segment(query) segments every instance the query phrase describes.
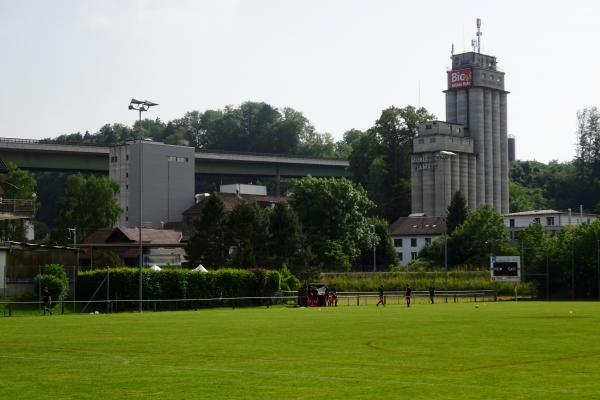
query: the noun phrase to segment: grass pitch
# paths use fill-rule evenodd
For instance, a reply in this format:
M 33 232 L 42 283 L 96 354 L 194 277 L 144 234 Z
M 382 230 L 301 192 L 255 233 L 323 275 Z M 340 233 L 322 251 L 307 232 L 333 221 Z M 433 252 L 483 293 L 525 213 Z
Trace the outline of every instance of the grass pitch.
M 182 312 L 142 313 L 0 318 L 0 399 L 29 399 L 39 397 L 63 399 L 454 399 L 596 399 L 600 397 L 600 303 L 507 303 L 476 303 L 419 304 L 408 309 L 399 305 L 302 309 L 284 308 L 222 309 Z

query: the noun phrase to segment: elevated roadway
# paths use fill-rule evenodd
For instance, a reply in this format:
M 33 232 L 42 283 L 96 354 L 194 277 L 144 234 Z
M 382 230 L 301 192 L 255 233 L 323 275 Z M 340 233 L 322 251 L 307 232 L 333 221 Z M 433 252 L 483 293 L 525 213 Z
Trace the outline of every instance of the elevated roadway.
M 323 177 L 342 177 L 347 176 L 348 161 L 339 159 L 328 159 L 296 156 L 290 155 L 215 152 L 214 152 L 195 152 L 195 174 L 208 175 L 270 176 L 287 177 L 297 177 L 309 175 Z M 88 145 L 48 144 L 35 140 L 4 138 L 0 138 L 0 159 L 5 162 L 14 162 L 19 168 L 34 171 L 51 171 L 95 173 L 101 173 L 108 174 L 109 166 L 109 147 Z

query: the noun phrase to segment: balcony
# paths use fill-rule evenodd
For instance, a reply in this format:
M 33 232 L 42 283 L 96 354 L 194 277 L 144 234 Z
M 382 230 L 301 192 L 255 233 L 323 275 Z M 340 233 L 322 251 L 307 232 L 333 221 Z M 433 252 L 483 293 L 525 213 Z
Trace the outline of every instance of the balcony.
M 27 219 L 34 218 L 36 209 L 35 204 L 35 199 L 6 199 L 0 197 L 0 220 Z

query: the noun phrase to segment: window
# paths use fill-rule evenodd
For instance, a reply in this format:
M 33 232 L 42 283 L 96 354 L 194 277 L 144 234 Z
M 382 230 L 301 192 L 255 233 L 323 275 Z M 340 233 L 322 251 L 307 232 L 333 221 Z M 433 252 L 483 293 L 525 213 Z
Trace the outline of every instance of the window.
M 533 220 L 533 223 L 540 224 L 540 219 L 539 217 L 535 217 Z
M 550 226 L 554 226 L 554 217 L 547 217 L 546 220 L 547 225 Z
M 401 262 L 403 259 L 403 254 L 402 252 L 398 252 L 397 254 L 398 256 L 398 258 Z
M 510 219 L 509 222 L 509 226 L 512 228 L 516 227 L 515 226 L 515 221 L 514 219 Z
M 416 247 L 417 245 L 417 238 L 411 238 L 411 247 Z
M 418 142 L 420 144 L 424 144 L 424 139 L 419 139 Z
M 403 245 L 403 243 L 402 238 L 395 238 L 394 241 L 394 247 L 402 247 Z
M 126 178 L 128 178 L 128 172 L 126 172 Z
M 430 124 L 426 124 L 426 129 L 428 130 L 432 129 L 432 125 Z
M 425 243 L 426 245 L 430 245 L 431 243 L 431 238 L 425 238 Z
M 436 138 L 430 138 L 429 141 L 431 143 L 435 143 L 436 142 Z
M 128 190 L 128 185 L 126 185 L 126 190 Z
M 411 252 L 411 259 L 414 260 L 418 258 L 418 253 L 416 252 Z
M 126 160 L 129 160 L 129 156 L 127 154 L 126 156 Z

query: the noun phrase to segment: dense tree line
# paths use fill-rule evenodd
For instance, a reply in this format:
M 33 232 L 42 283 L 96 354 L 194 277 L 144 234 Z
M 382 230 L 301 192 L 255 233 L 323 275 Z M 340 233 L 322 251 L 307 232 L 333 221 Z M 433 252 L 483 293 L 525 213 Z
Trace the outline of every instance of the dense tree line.
M 599 298 L 600 278 L 598 267 L 600 263 L 600 219 L 591 223 L 579 225 L 570 229 L 561 230 L 553 234 L 546 232 L 540 224 L 534 224 L 519 233 L 520 246 L 522 254 L 522 270 L 526 280 L 536 282 L 538 286 L 538 292 L 543 295 L 548 291 L 549 297 L 560 298 Z
M 325 157 L 337 157 L 336 144 L 329 133 L 318 133 L 310 122 L 302 113 L 290 108 L 278 109 L 266 103 L 248 101 L 236 107 L 228 106 L 220 110 L 192 111 L 187 113 L 182 117 L 165 123 L 158 119 L 147 119 L 136 121 L 132 128 L 122 124 L 106 124 L 95 133 L 75 133 L 42 140 L 49 143 L 110 145 L 121 143 L 135 139 L 146 138 L 165 143 L 192 146 L 199 150 L 290 154 Z
M 382 270 L 398 262 L 384 221 L 368 217 L 373 206 L 363 189 L 346 179 L 332 179 L 307 177 L 297 180 L 295 190 L 288 202 L 277 204 L 273 209 L 260 207 L 254 202 L 243 201 L 227 214 L 221 200 L 215 194 L 208 197 L 201 213 L 201 217 L 195 224 L 195 232 L 190 239 L 187 249 L 189 259 L 209 267 L 238 266 L 247 267 L 268 266 L 278 268 L 288 267 L 296 273 L 303 275 L 313 272 L 334 270 L 343 271 L 368 260 L 367 265 L 372 265 L 370 255 L 374 243 L 376 247 L 378 264 Z M 376 234 L 372 235 L 372 224 Z

